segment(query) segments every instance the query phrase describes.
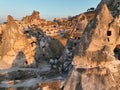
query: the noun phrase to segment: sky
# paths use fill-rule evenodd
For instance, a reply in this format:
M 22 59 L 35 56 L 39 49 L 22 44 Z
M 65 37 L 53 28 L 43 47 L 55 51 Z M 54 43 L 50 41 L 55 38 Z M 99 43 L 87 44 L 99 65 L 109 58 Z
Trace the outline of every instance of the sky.
M 88 11 L 86 10 L 92 7 L 96 8 L 96 7 L 99 3 L 102 0 L 0 0 L 0 21 L 5 21 L 8 15 L 12 15 L 14 18 L 15 19 L 20 20 L 27 15 L 31 15 L 34 9 L 35 10 L 40 12 L 40 17 L 45 19 L 50 20 L 57 17 L 58 18 L 64 18 L 68 16 L 74 16 L 86 11 Z

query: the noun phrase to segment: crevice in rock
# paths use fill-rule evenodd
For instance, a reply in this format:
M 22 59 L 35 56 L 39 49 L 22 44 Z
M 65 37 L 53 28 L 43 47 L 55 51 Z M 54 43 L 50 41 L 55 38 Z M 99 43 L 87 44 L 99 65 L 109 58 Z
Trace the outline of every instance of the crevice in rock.
M 107 37 L 108 43 L 110 41 L 109 37 L 108 39 Z

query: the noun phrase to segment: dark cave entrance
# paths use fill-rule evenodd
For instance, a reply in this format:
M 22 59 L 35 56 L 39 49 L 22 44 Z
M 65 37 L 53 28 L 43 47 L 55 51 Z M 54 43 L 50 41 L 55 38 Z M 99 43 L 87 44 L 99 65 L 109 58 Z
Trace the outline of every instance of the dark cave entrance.
M 107 31 L 107 36 L 111 36 L 112 34 L 112 32 L 111 31 Z
M 0 45 L 2 42 L 2 34 L 0 34 Z
M 118 59 L 120 60 L 120 43 L 118 46 L 117 44 L 114 50 L 114 56 Z

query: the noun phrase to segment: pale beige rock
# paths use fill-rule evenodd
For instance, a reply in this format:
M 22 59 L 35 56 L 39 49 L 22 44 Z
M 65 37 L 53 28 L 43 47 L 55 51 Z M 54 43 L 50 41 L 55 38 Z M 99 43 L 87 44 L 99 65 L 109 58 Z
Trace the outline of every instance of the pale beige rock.
M 8 21 L 5 27 L 6 27 L 3 32 L 2 39 L 2 41 L 0 51 L 1 60 L 2 60 L 7 63 L 8 63 L 11 67 L 14 62 L 14 67 L 15 66 L 19 66 L 21 65 L 20 62 L 27 60 L 27 64 L 32 64 L 34 61 L 34 57 L 36 45 L 32 46 L 31 44 L 32 42 L 36 42 L 35 38 L 31 38 L 27 39 L 25 35 L 23 33 L 21 29 L 24 29 L 20 27 L 19 28 L 20 24 L 22 26 L 21 24 L 14 20 L 12 16 L 11 17 L 9 14 L 8 18 L 7 22 Z M 17 55 L 21 50 L 24 54 L 24 57 L 20 58 L 20 60 L 16 60 Z M 15 64 L 14 61 L 14 59 L 15 60 Z
M 113 16 L 116 16 L 120 14 L 119 5 L 120 7 L 120 0 L 101 0 L 100 4 L 97 6 L 97 9 L 99 9 L 104 3 L 107 4 L 107 5 Z
M 119 20 L 118 17 L 113 18 L 109 10 L 108 9 L 106 4 L 102 4 L 104 5 L 98 10 L 97 11 L 95 18 L 88 24 L 83 35 L 80 40 L 80 43 L 78 52 L 74 57 L 73 62 L 74 68 L 67 81 L 65 85 L 65 86 L 64 90 L 104 90 L 102 89 L 110 90 L 114 89 L 115 90 L 119 90 L 120 88 L 120 84 L 118 80 L 119 77 L 120 79 L 119 73 L 120 75 L 120 62 L 114 55 L 114 48 L 115 50 L 117 43 L 118 45 L 120 35 L 119 34 L 119 24 L 117 20 Z
M 24 17 L 22 20 L 22 23 L 29 25 L 31 25 L 35 24 L 36 25 L 40 24 L 40 19 L 39 12 L 37 11 L 33 11 L 32 15 Z

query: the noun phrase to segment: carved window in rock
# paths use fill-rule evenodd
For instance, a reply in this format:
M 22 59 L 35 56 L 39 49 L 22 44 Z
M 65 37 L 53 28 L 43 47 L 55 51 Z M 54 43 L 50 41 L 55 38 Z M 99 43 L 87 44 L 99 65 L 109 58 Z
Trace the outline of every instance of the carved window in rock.
M 78 37 L 78 40 L 80 40 L 80 37 Z
M 111 31 L 107 31 L 107 36 L 111 36 L 112 34 L 112 32 Z
M 78 37 L 74 37 L 75 41 L 77 38 Z
M 56 28 L 55 24 L 53 27 Z
M 2 39 L 2 34 L 0 34 L 0 39 Z
M 74 42 L 74 46 L 78 45 L 76 44 L 78 43 Z
M 45 54 L 42 54 L 43 57 L 45 57 Z
M 117 44 L 115 48 L 114 49 L 114 54 L 115 58 L 119 59 L 120 61 L 120 43 L 118 46 Z
M 28 64 L 28 61 L 25 61 L 25 64 Z
M 80 28 L 76 28 L 77 32 L 79 29 Z
M 119 29 L 119 36 L 120 34 L 120 27 Z

